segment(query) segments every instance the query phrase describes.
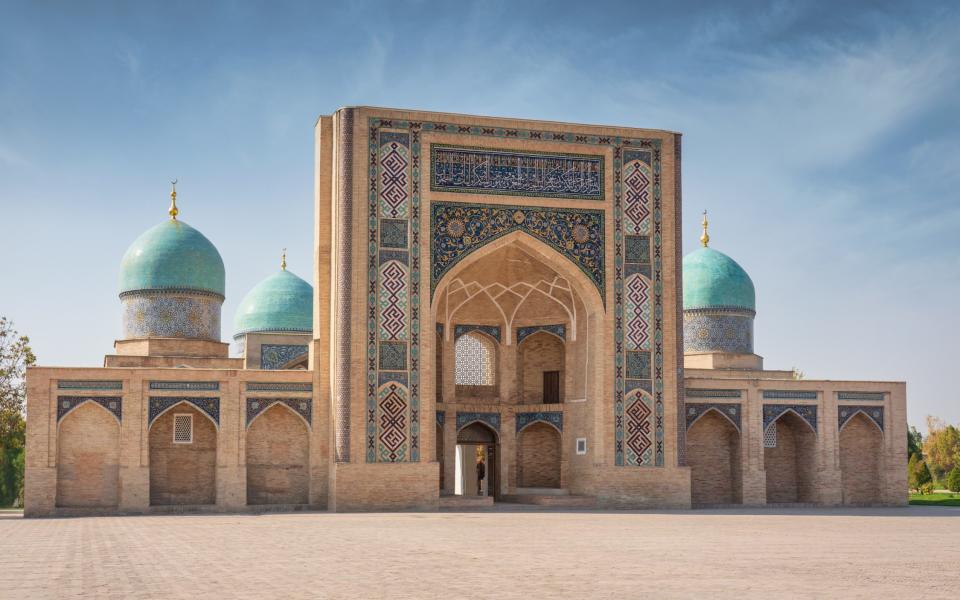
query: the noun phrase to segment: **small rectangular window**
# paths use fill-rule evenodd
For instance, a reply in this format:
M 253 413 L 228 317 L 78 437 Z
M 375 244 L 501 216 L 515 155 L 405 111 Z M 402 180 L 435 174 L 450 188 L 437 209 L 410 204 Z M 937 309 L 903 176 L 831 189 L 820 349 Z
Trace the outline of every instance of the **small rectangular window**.
M 586 438 L 576 438 L 576 451 L 577 455 L 586 455 L 587 451 L 587 442 Z
M 192 443 L 192 439 L 193 429 L 192 425 L 193 421 L 193 414 L 174 414 L 173 438 L 173 442 L 179 444 L 187 444 Z

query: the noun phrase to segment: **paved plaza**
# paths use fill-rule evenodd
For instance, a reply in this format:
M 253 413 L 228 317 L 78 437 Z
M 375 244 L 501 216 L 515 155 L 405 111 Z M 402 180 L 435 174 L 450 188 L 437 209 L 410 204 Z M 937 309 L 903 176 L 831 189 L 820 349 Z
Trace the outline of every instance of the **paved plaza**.
M 712 598 L 721 597 L 956 598 L 960 584 L 960 509 L 929 507 L 847 510 L 725 510 L 682 512 L 537 512 L 500 509 L 494 512 L 411 514 L 341 514 L 319 513 L 72 518 L 33 520 L 0 512 L 0 596 L 7 598 L 507 598 Z

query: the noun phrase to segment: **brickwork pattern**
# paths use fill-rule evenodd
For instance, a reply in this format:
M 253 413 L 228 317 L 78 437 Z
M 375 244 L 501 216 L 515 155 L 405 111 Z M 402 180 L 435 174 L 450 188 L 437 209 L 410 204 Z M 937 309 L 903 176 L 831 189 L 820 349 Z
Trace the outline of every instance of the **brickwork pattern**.
M 551 488 L 559 488 L 561 484 L 561 434 L 551 426 L 541 422 L 537 422 L 530 425 L 519 433 L 519 438 L 517 446 L 517 459 L 520 487 Z
M 116 418 L 106 409 L 94 402 L 85 402 L 65 416 L 59 427 L 57 473 L 57 507 L 97 507 L 102 508 L 117 507 L 119 500 L 119 473 L 120 429 Z
M 216 472 L 217 430 L 208 417 L 191 405 L 179 404 L 156 419 L 151 426 L 149 435 L 150 479 L 150 505 L 196 505 L 213 504 L 216 500 Z M 193 442 L 189 444 L 178 444 L 173 442 L 173 424 L 175 414 L 190 414 L 193 418 Z
M 692 501 L 693 505 L 736 503 L 740 501 L 740 434 L 727 418 L 714 411 L 710 411 L 696 421 L 687 432 L 686 441 L 686 460 L 691 469 L 691 487 Z
M 259 505 L 270 504 L 307 504 L 309 492 L 309 437 L 308 430 L 302 418 L 284 405 L 275 404 L 254 420 L 246 434 L 247 503 Z
M 880 502 L 880 459 L 882 455 L 882 434 L 879 428 L 862 413 L 858 413 L 847 422 L 840 433 L 839 450 L 843 497 L 843 504 L 865 504 Z
M 772 448 L 764 448 L 764 462 L 766 474 L 766 498 L 768 503 L 781 503 L 814 502 L 816 498 L 815 466 L 814 462 L 816 454 L 816 436 L 807 425 L 793 413 L 788 412 L 769 427 L 776 427 L 777 445 Z

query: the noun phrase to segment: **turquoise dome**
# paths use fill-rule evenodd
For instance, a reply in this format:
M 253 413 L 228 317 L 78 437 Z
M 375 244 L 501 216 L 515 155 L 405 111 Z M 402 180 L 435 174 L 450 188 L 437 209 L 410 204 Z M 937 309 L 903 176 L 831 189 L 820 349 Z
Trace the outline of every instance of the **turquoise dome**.
M 235 336 L 253 332 L 296 332 L 313 333 L 313 287 L 305 281 L 287 270 L 281 270 L 257 284 L 242 300 L 237 311 L 234 322 Z
M 215 246 L 201 233 L 184 222 L 170 219 L 148 230 L 138 237 L 128 249 L 122 259 L 120 273 L 120 293 L 144 290 L 186 290 L 212 293 L 223 297 L 225 293 L 225 271 L 222 259 Z
M 721 252 L 708 247 L 703 247 L 683 257 L 682 265 L 683 295 L 683 310 L 718 308 L 755 310 L 755 289 L 752 281 L 744 269 L 734 260 Z

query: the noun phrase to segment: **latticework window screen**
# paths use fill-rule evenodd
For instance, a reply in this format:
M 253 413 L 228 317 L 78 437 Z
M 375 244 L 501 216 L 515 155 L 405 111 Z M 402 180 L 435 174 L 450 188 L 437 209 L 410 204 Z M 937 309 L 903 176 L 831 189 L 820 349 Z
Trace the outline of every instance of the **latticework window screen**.
M 495 349 L 492 342 L 480 336 L 471 334 L 465 334 L 458 339 L 455 346 L 455 385 L 494 386 L 494 365 Z
M 174 443 L 192 443 L 192 415 L 188 414 L 175 414 L 174 416 L 173 439 Z

